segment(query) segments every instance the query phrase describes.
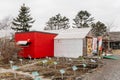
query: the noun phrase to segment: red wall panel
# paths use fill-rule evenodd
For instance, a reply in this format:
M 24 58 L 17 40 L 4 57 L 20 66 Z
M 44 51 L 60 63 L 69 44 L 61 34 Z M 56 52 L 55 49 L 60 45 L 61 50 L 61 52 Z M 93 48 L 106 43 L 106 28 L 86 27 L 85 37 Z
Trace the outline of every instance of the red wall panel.
M 35 36 L 36 40 L 35 38 L 35 44 L 36 42 L 35 47 L 35 54 L 36 52 L 35 57 L 41 57 L 50 56 L 54 56 L 54 36 L 55 38 L 56 34 L 51 34 L 45 33 L 37 34 L 36 32 Z
M 16 43 L 17 41 L 30 39 L 31 44 L 30 45 L 26 47 L 21 47 L 24 49 L 20 51 L 19 56 L 26 57 L 28 57 L 29 54 L 32 58 L 39 58 L 48 56 L 52 56 L 50 57 L 54 56 L 54 37 L 58 34 L 53 34 L 49 33 L 39 32 L 34 31 L 32 32 L 24 32 L 16 33 L 15 35 L 15 39 Z M 20 53 L 22 53 L 22 55 L 20 55 Z
M 20 33 L 16 33 L 15 36 L 15 41 L 17 42 L 18 41 L 22 41 L 30 39 L 30 43 L 31 42 L 33 43 L 28 46 L 23 46 L 25 47 L 20 46 L 22 49 L 19 54 L 19 56 L 28 57 L 28 55 L 33 56 L 35 55 L 31 53 L 34 53 L 34 43 L 35 45 L 34 40 L 34 33 L 33 32 L 29 33 L 31 32 L 22 32 Z

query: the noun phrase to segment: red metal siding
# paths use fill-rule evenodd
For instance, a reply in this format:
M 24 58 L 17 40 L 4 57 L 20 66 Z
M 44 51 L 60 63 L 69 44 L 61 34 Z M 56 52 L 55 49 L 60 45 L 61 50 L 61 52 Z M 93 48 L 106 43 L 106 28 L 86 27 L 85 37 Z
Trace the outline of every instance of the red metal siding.
M 26 57 L 28 57 L 29 54 L 32 58 L 39 58 L 49 56 L 54 56 L 54 36 L 55 38 L 56 34 L 45 33 L 41 32 L 20 32 L 22 33 L 17 33 L 15 34 L 15 38 L 16 42 L 21 40 L 25 40 L 30 39 L 31 44 L 27 47 L 21 47 L 24 49 L 20 51 L 19 56 Z M 20 52 L 21 53 L 22 52 L 22 53 L 21 55 Z
M 22 33 L 16 33 L 15 36 L 15 41 L 18 42 L 16 41 L 21 41 L 30 39 L 31 44 L 30 45 L 25 47 L 21 47 L 22 49 L 19 54 L 19 56 L 26 57 L 28 57 L 29 54 L 30 56 L 34 57 L 34 53 L 33 55 L 34 51 L 34 43 L 35 45 L 34 40 L 34 33 L 24 32 L 20 32 Z
M 55 34 L 41 33 L 37 34 L 39 33 L 35 33 L 35 44 L 36 42 L 35 47 L 35 54 L 36 52 L 35 56 L 36 58 L 41 57 L 52 56 L 50 57 L 54 56 L 54 37 L 57 35 Z

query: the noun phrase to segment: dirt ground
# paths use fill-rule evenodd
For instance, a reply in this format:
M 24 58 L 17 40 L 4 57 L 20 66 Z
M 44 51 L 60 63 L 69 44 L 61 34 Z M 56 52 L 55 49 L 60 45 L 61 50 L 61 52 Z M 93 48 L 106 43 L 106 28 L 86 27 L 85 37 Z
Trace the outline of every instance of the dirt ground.
M 13 65 L 15 65 L 19 67 L 19 69 L 15 71 L 14 71 L 10 68 L 10 64 L 5 64 L 1 62 L 0 65 L 0 80 L 2 79 L 4 80 L 31 80 L 35 77 L 32 74 L 32 72 L 36 71 L 38 72 L 40 76 L 39 77 L 43 76 L 42 79 L 43 80 L 62 80 L 61 77 L 62 79 L 60 72 L 61 69 L 64 69 L 65 71 L 65 73 L 63 75 L 63 80 L 75 80 L 80 77 L 81 79 L 81 75 L 83 75 L 88 72 L 89 72 L 94 69 L 98 67 L 98 64 L 102 64 L 98 61 L 100 60 L 94 60 L 97 62 L 90 62 L 92 61 L 88 58 L 85 59 L 81 58 L 74 59 L 66 58 L 54 58 L 48 59 L 50 58 L 46 58 L 42 59 L 34 59 L 36 60 L 32 59 L 32 60 L 27 59 L 23 59 L 23 63 L 21 65 L 21 61 L 20 63 L 19 59 L 15 61 L 14 61 Z M 74 72 L 72 68 L 74 66 L 78 67 L 76 68 L 78 69 Z M 14 77 L 14 73 L 18 74 L 16 76 L 17 78 L 15 79 Z M 43 64 L 43 60 L 44 61 L 46 60 L 48 61 Z M 56 67 L 54 63 L 54 62 L 57 62 Z M 86 64 L 86 66 L 83 66 L 83 64 Z
M 86 74 L 82 80 L 120 80 L 120 59 L 116 60 L 107 59 L 103 59 L 104 66 L 100 68 L 97 68 L 97 70 L 95 72 Z M 120 57 L 120 55 L 118 54 L 116 54 L 114 55 Z
M 54 58 L 48 59 L 50 58 L 38 59 L 33 59 L 31 60 L 27 59 L 23 59 L 23 63 L 21 64 L 19 60 L 19 58 L 16 62 L 15 60 L 13 65 L 19 66 L 19 69 L 15 71 L 14 71 L 10 68 L 10 64 L 8 64 L 0 63 L 0 80 L 33 80 L 34 79 L 34 75 L 33 77 L 32 72 L 37 71 L 39 73 L 42 80 L 120 80 L 120 56 L 119 54 L 113 54 L 118 57 L 119 57 L 119 59 L 115 60 L 109 59 L 93 59 L 97 62 L 91 62 L 89 58 L 84 59 L 84 60 L 80 58 L 74 59 L 65 58 L 61 58 L 57 59 L 58 58 Z M 60 69 L 64 69 L 65 71 L 63 79 L 61 79 Z M 72 68 L 74 65 L 78 68 L 74 74 L 74 72 Z M 48 60 L 46 61 L 48 62 L 43 65 L 42 61 L 45 61 L 43 60 Z M 83 63 L 87 65 L 85 68 L 83 65 Z M 16 79 L 14 77 L 14 73 L 16 73 Z M 54 62 L 58 62 L 57 63 L 55 67 Z

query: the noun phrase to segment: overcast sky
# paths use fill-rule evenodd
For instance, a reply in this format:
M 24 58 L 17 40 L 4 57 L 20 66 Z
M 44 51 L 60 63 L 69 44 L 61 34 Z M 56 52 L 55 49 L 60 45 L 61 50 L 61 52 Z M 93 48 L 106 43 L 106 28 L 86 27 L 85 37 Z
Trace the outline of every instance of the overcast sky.
M 71 25 L 73 23 L 73 19 L 80 10 L 86 10 L 94 17 L 96 21 L 100 21 L 106 24 L 107 25 L 111 25 L 115 27 L 116 28 L 112 28 L 112 32 L 113 31 L 119 30 L 120 20 L 120 0 L 0 0 L 0 20 L 1 20 L 8 16 L 13 17 L 13 18 L 17 16 L 21 5 L 24 3 L 26 4 L 26 6 L 30 7 L 31 12 L 30 12 L 32 17 L 36 20 L 34 24 L 33 25 L 32 30 L 42 30 L 45 25 L 45 24 L 49 19 L 50 17 L 54 16 L 59 13 L 63 16 L 69 17 Z

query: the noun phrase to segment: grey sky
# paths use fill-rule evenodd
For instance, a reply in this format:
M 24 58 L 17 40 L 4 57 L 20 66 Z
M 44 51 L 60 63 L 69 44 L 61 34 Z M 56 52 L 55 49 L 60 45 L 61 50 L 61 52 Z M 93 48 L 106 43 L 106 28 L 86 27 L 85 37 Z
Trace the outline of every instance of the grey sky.
M 106 24 L 107 25 L 111 25 L 111 24 L 115 26 L 116 27 L 111 29 L 114 30 L 112 31 L 120 29 L 118 28 L 120 24 L 120 0 L 0 0 L 0 18 L 1 20 L 6 17 L 8 16 L 15 17 L 17 16 L 20 6 L 24 3 L 26 4 L 26 6 L 30 7 L 31 13 L 31 15 L 36 21 L 33 26 L 32 29 L 37 30 L 42 30 L 46 23 L 50 17 L 54 16 L 59 13 L 64 16 L 68 17 L 70 20 L 71 26 L 73 22 L 72 20 L 75 16 L 80 10 L 86 10 L 90 13 L 91 13 L 93 17 L 94 17 L 96 21 L 100 21 Z

